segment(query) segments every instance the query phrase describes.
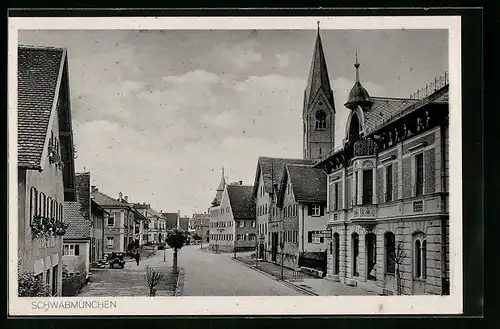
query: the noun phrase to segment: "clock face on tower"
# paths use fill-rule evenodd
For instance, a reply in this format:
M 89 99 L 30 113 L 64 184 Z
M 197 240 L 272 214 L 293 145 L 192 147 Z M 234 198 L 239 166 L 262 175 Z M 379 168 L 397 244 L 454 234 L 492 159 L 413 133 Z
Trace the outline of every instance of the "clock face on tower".
M 315 114 L 316 119 L 322 121 L 326 119 L 326 113 L 322 110 L 318 110 Z

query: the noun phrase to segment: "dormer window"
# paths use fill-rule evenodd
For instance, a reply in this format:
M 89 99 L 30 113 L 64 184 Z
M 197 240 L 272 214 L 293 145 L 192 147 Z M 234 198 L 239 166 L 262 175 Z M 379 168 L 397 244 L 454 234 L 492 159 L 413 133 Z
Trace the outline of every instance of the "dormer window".
M 325 130 L 326 128 L 326 113 L 322 110 L 320 110 L 316 112 L 315 116 L 316 120 L 315 127 L 316 130 Z

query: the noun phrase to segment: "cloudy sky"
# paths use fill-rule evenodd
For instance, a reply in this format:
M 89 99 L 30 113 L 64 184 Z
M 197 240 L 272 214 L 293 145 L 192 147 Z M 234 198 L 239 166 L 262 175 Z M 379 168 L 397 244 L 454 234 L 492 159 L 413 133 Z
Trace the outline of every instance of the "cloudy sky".
M 223 165 L 229 181 L 243 180 L 244 184 L 252 185 L 258 156 L 302 158 L 302 128 L 301 117 L 304 91 L 317 30 L 189 31 L 45 31 L 19 31 L 19 43 L 33 45 L 67 47 L 68 53 L 74 139 L 78 154 L 76 172 L 90 171 L 92 182 L 103 192 L 116 197 L 121 190 L 133 202 L 146 202 L 159 211 L 188 213 L 205 211 L 214 197 Z M 343 107 L 355 76 L 353 65 L 355 50 L 359 54 L 361 82 L 372 96 L 406 97 L 447 70 L 448 46 L 446 30 L 322 30 L 321 34 L 336 104 L 336 146 L 342 141 L 348 110 Z

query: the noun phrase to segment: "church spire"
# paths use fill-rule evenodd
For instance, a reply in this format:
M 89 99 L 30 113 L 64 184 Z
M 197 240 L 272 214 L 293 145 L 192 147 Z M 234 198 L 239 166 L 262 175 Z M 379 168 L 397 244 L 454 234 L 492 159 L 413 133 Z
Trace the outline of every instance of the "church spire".
M 318 27 L 313 56 L 305 91 L 304 108 L 304 112 L 309 107 L 319 90 L 323 90 L 328 100 L 333 104 L 333 93 L 331 89 L 325 56 L 323 50 L 320 32 L 319 21 L 318 22 Z

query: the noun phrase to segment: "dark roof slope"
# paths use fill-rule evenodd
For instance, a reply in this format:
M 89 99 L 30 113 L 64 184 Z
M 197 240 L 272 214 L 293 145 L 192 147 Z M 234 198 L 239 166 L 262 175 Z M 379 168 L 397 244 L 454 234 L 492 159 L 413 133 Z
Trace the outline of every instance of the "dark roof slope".
M 90 186 L 90 172 L 84 173 L 77 173 L 75 176 L 75 182 L 76 188 L 77 200 L 81 205 L 80 210 L 83 216 L 86 220 L 90 220 L 90 200 L 91 194 L 90 196 L 91 191 Z
M 65 239 L 90 239 L 90 222 L 84 218 L 80 212 L 80 206 L 79 202 L 64 202 L 63 205 L 64 218 L 64 222 L 68 224 L 68 227 L 66 233 L 63 237 Z
M 126 208 L 127 207 L 131 207 L 131 204 L 128 203 L 124 201 L 121 202 L 97 190 L 93 191 L 91 194 L 96 203 L 103 207 L 122 207 Z
M 294 195 L 297 202 L 326 202 L 327 198 L 327 174 L 323 169 L 297 165 L 287 165 L 286 168 L 289 179 L 292 185 Z
M 179 229 L 183 230 L 187 232 L 189 229 L 189 217 L 180 217 L 179 220 Z
M 370 97 L 373 102 L 369 110 L 364 111 L 364 119 L 365 135 L 369 134 L 374 131 L 377 127 L 386 121 L 399 112 L 402 111 L 409 106 L 414 104 L 419 100 L 411 99 L 397 98 L 375 97 Z
M 166 220 L 166 227 L 167 229 L 171 229 L 177 227 L 177 225 L 178 213 L 162 213 L 163 216 Z
M 282 158 L 259 157 L 258 164 L 254 186 L 253 195 L 255 197 L 257 192 L 257 188 L 259 180 L 259 175 L 262 171 L 265 191 L 268 193 L 273 193 L 272 185 L 274 180 L 274 184 L 279 184 L 281 180 L 284 168 L 286 164 L 292 164 L 313 165 L 315 162 L 315 160 L 298 159 Z
M 234 219 L 255 219 L 255 202 L 253 196 L 253 186 L 231 185 L 227 187 L 228 195 Z
M 41 167 L 41 159 L 47 135 L 48 127 L 55 98 L 58 93 L 57 89 L 59 78 L 62 73 L 62 65 L 65 54 L 65 49 L 20 46 L 18 49 L 18 115 L 17 121 L 18 127 L 18 166 L 26 168 L 35 168 L 37 169 Z

